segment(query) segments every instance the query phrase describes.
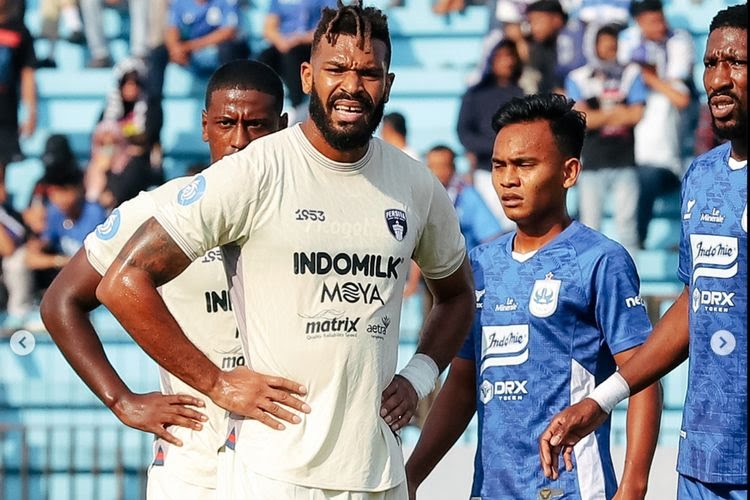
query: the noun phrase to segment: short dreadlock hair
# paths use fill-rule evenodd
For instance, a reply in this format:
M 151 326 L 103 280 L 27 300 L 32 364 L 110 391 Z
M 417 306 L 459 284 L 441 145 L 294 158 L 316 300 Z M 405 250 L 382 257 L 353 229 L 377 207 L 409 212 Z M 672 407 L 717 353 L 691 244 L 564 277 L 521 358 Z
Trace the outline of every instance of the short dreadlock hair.
M 342 0 L 338 0 L 336 9 L 328 8 L 323 8 L 321 18 L 314 33 L 312 48 L 315 49 L 323 38 L 331 45 L 335 44 L 339 35 L 343 34 L 357 36 L 359 48 L 366 51 L 371 51 L 371 43 L 373 39 L 381 40 L 386 46 L 386 66 L 390 67 L 391 55 L 391 44 L 389 30 L 386 15 L 376 7 L 363 7 L 359 0 L 355 0 L 351 5 L 345 5 Z
M 710 33 L 719 28 L 735 28 L 745 30 L 747 30 L 748 14 L 747 7 L 747 3 L 734 5 L 718 12 L 711 22 L 709 32 Z

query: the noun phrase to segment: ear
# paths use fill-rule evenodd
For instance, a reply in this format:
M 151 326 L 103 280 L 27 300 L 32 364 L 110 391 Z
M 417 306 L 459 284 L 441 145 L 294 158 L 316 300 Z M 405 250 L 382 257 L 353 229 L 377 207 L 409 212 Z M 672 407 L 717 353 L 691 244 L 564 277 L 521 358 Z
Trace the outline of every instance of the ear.
M 288 126 L 288 115 L 287 113 L 283 113 L 279 118 L 279 126 L 278 130 L 282 130 L 287 128 Z
M 579 159 L 575 158 L 568 158 L 563 165 L 563 187 L 566 189 L 573 187 L 576 183 L 581 170 L 581 163 Z
M 309 62 L 302 62 L 300 69 L 302 88 L 303 92 L 308 95 L 312 94 L 313 82 L 313 73 L 312 64 Z
M 388 102 L 392 86 L 393 83 L 395 78 L 395 74 L 393 73 L 388 73 L 386 76 L 386 80 L 384 96 L 384 102 Z
M 203 142 L 208 142 L 207 120 L 207 113 L 204 109 L 202 112 L 202 118 L 201 122 L 202 126 L 202 138 Z

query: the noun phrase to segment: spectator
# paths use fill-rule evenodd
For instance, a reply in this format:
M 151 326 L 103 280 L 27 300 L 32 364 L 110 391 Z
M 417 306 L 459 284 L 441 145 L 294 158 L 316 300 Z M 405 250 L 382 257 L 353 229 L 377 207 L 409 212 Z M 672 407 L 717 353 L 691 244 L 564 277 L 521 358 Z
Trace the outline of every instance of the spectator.
M 541 79 L 538 90 L 542 93 L 562 91 L 567 74 L 585 63 L 583 49 L 584 27 L 576 20 L 569 20 L 567 14 L 558 0 L 538 0 L 528 6 L 526 12 L 530 33 L 523 38 L 519 48 L 519 52 L 528 54 L 527 64 L 541 73 Z
M 471 186 L 465 183 L 456 172 L 455 153 L 450 147 L 443 145 L 437 145 L 430 149 L 426 156 L 426 162 L 428 167 L 446 189 L 458 215 L 460 228 L 466 242 L 467 252 L 480 244 L 489 242 L 499 236 L 503 231 L 493 215 L 477 191 Z
M 32 238 L 27 244 L 26 264 L 30 269 L 52 272 L 41 275 L 40 289 L 50 285 L 48 280 L 62 268 L 81 246 L 86 235 L 106 218 L 106 212 L 100 205 L 85 200 L 83 185 L 83 173 L 76 168 L 48 169 L 40 182 L 45 186 L 49 202 L 47 209 L 45 229 L 40 239 Z
M 72 43 L 80 44 L 85 42 L 85 37 L 82 31 L 83 26 L 76 0 L 40 0 L 40 14 L 42 22 L 41 32 L 41 36 L 49 41 L 49 45 L 47 56 L 39 59 L 37 67 L 42 68 L 56 68 L 56 63 L 54 58 L 55 46 L 59 36 L 59 25 L 61 19 L 67 30 L 68 34 L 68 40 Z
M 381 136 L 384 141 L 394 146 L 415 159 L 419 159 L 419 155 L 408 145 L 407 138 L 407 129 L 406 118 L 400 113 L 396 112 L 392 112 L 383 117 L 381 132 Z
M 66 136 L 59 134 L 54 134 L 49 136 L 45 144 L 44 151 L 41 158 L 45 172 L 60 170 L 77 169 L 78 165 L 71 147 Z M 43 182 L 44 176 L 34 185 L 29 206 L 23 211 L 23 222 L 30 231 L 30 236 L 40 238 L 45 229 L 48 200 L 46 187 Z
M 691 35 L 683 30 L 670 30 L 663 12 L 661 0 L 641 0 L 631 3 L 630 11 L 637 23 L 619 34 L 618 58 L 623 65 L 632 62 L 639 64 L 644 81 L 649 90 L 643 117 L 634 129 L 635 153 L 641 191 L 638 206 L 638 226 L 639 240 L 642 247 L 647 235 L 648 225 L 652 217 L 654 202 L 657 196 L 678 190 L 683 173 L 682 148 L 682 138 L 685 134 L 685 112 L 691 102 L 691 83 L 695 53 Z
M 6 290 L 7 302 L 5 308 L 7 315 L 2 324 L 3 330 L 14 331 L 25 324 L 32 309 L 32 284 L 31 273 L 25 265 L 25 252 L 22 246 L 27 236 L 27 232 L 21 220 L 21 216 L 14 211 L 3 187 L 0 185 L 0 260 L 2 264 L 2 284 Z
M 314 31 L 321 16 L 322 9 L 326 7 L 334 8 L 337 3 L 333 0 L 271 0 L 269 10 L 264 22 L 263 37 L 270 43 L 269 47 L 260 54 L 259 60 L 267 64 L 281 76 L 288 90 L 288 96 L 295 111 L 290 123 L 302 121 L 305 117 L 304 94 L 302 90 L 300 75 L 300 64 L 310 61 L 310 54 Z
M 19 136 L 30 136 L 36 128 L 37 102 L 34 75 L 34 69 L 36 62 L 32 37 L 23 23 L 15 18 L 15 6 L 5 0 L 0 0 L 0 184 L 4 189 L 5 167 L 12 162 L 19 161 L 23 157 L 19 143 Z M 21 101 L 25 108 L 25 121 L 19 125 L 18 106 Z
M 617 61 L 617 27 L 605 26 L 598 30 L 595 40 L 596 60 L 569 73 L 565 86 L 567 95 L 576 101 L 576 109 L 586 113 L 587 123 L 587 135 L 582 154 L 583 170 L 579 178 L 580 200 L 579 214 L 581 222 L 595 229 L 601 226 L 605 193 L 612 193 L 615 220 L 619 233 L 619 242 L 633 255 L 638 246 L 637 219 L 637 204 L 639 189 L 638 178 L 635 163 L 633 129 L 642 117 L 647 91 L 637 64 L 622 66 Z
M 153 118 L 153 134 L 157 139 L 163 123 L 163 111 L 161 106 L 164 78 L 166 67 L 171 62 L 187 68 L 197 77 L 206 78 L 221 65 L 236 59 L 247 59 L 250 53 L 246 34 L 241 28 L 239 7 L 236 0 L 175 0 L 170 3 L 168 14 L 168 22 L 164 35 L 164 43 L 151 51 L 148 60 L 148 80 L 149 112 Z
M 113 63 L 104 33 L 103 6 L 117 7 L 121 5 L 124 0 L 80 0 L 80 5 L 88 47 L 92 58 L 86 66 L 90 68 L 102 68 L 111 67 Z M 147 40 L 148 18 L 149 11 L 148 0 L 127 0 L 130 18 L 130 54 L 136 57 L 143 58 L 147 57 Z
M 500 202 L 492 185 L 491 172 L 491 160 L 495 134 L 491 125 L 493 115 L 497 108 L 515 97 L 521 97 L 525 93 L 518 84 L 524 69 L 514 41 L 502 40 L 492 52 L 489 70 L 485 76 L 476 86 L 469 88 L 463 97 L 458 117 L 457 130 L 459 139 L 466 151 L 469 160 L 471 180 L 475 188 L 504 230 L 510 230 L 513 226 L 503 212 Z

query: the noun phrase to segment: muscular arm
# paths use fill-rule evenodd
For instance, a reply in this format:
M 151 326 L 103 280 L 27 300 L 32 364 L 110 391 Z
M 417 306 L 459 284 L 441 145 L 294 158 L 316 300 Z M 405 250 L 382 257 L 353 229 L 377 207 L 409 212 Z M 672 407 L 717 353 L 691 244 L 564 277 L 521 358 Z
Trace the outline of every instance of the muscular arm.
M 164 303 L 156 288 L 176 277 L 189 266 L 190 260 L 155 219 L 150 218 L 137 231 L 124 247 L 96 288 L 96 296 L 113 314 L 134 339 L 154 360 L 168 371 L 199 391 L 214 398 L 217 394 L 220 369 L 189 341 Z
M 629 385 L 631 397 L 657 381 L 687 359 L 689 344 L 689 329 L 688 318 L 689 296 L 688 288 L 686 287 L 672 306 L 655 326 L 650 336 L 632 357 L 620 367 L 619 373 Z M 557 459 L 560 452 L 573 446 L 582 438 L 595 430 L 606 419 L 606 415 L 593 399 L 585 398 L 580 402 L 571 406 L 555 416 L 542 434 L 539 443 L 542 466 L 547 477 L 551 477 L 556 469 Z
M 459 268 L 452 274 L 445 278 L 437 280 L 425 278 L 425 282 L 433 296 L 433 308 L 425 319 L 418 346 L 416 352 L 425 354 L 434 360 L 440 373 L 447 367 L 464 341 L 472 323 L 475 307 L 472 272 L 466 258 Z
M 102 277 L 92 268 L 81 248 L 51 284 L 44 296 L 41 305 L 41 315 L 50 335 L 71 366 L 97 397 L 125 424 L 137 429 L 153 433 L 178 446 L 182 443 L 165 430 L 165 426 L 171 424 L 201 429 L 199 422 L 205 418 L 199 413 L 182 405 L 203 406 L 203 402 L 189 395 L 164 396 L 158 393 L 141 395 L 132 393 L 109 362 L 100 340 L 90 321 L 88 313 L 100 304 L 94 292 Z
M 416 446 L 405 465 L 410 499 L 414 499 L 419 486 L 464 432 L 476 410 L 475 395 L 475 365 L 473 361 L 454 357 L 446 382 L 432 406 Z
M 147 354 L 168 371 L 210 398 L 222 408 L 258 420 L 271 427 L 281 430 L 285 427 L 271 416 L 297 424 L 301 419 L 282 407 L 279 403 L 306 413 L 311 409 L 291 394 L 306 394 L 306 389 L 295 382 L 279 377 L 261 376 L 243 366 L 229 372 L 223 372 L 189 341 L 157 292 L 157 288 L 173 279 L 186 269 L 191 262 L 169 235 L 153 217 L 143 224 L 126 244 L 97 287 L 96 296 L 115 316 Z
M 428 356 L 436 363 L 439 373 L 446 367 L 461 346 L 471 325 L 475 305 L 474 301 L 473 280 L 468 260 L 465 259 L 459 269 L 449 276 L 439 280 L 425 279 L 428 287 L 433 296 L 433 308 L 425 320 L 416 352 Z M 380 414 L 393 430 L 397 431 L 409 422 L 415 411 L 418 400 L 416 391 L 410 382 L 400 375 L 396 375 L 383 392 Z

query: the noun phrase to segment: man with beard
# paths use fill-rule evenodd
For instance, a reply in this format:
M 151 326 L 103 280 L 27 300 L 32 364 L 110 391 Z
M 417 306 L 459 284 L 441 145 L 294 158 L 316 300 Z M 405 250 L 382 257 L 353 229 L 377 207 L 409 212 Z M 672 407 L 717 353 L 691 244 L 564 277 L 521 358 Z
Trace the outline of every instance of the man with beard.
M 139 344 L 169 370 L 231 412 L 227 447 L 234 450 L 223 463 L 220 498 L 398 500 L 406 498 L 405 472 L 397 431 L 409 421 L 419 398 L 426 396 L 463 341 L 473 317 L 473 284 L 457 219 L 446 191 L 424 166 L 372 135 L 381 119 L 395 75 L 388 73 L 391 49 L 386 18 L 378 8 L 339 4 L 337 9 L 325 9 L 314 35 L 310 62 L 302 65 L 303 90 L 311 96 L 309 117 L 300 125 L 260 139 L 197 176 L 178 194 L 161 196 L 154 214 L 125 246 L 97 289 L 97 297 L 110 309 Z M 221 245 L 244 354 L 256 370 L 298 381 L 306 387 L 310 414 L 294 412 L 294 426 L 270 428 L 253 419 L 257 411 L 241 402 L 235 374 L 222 372 L 190 344 L 155 290 L 182 272 L 192 260 Z M 401 305 L 406 274 L 410 259 L 417 261 L 435 298 L 415 356 L 395 376 Z M 274 417 L 289 413 L 273 401 L 264 409 Z
M 574 444 L 598 427 L 617 403 L 659 379 L 690 356 L 689 375 L 677 467 L 679 473 L 678 498 L 747 498 L 747 100 L 747 3 L 721 10 L 712 20 L 704 58 L 704 82 L 715 133 L 728 141 L 695 159 L 685 176 L 682 189 L 682 232 L 678 273 L 686 288 L 654 329 L 648 340 L 634 356 L 586 398 L 555 416 L 540 438 L 540 454 L 545 476 L 556 477 L 558 457 L 562 451 L 567 466 L 571 468 L 570 453 Z
M 160 370 L 161 393 L 134 394 L 125 385 L 109 362 L 87 314 L 98 304 L 95 294 L 97 285 L 123 246 L 142 223 L 152 215 L 155 207 L 152 192 L 144 192 L 117 208 L 103 224 L 85 238 L 84 248 L 77 253 L 49 288 L 41 305 L 42 318 L 56 344 L 82 379 L 122 422 L 131 427 L 155 434 L 154 459 L 148 473 L 147 499 L 197 499 L 216 498 L 218 451 L 224 444 L 227 422 L 226 412 L 164 369 Z M 303 403 L 292 394 L 298 393 L 299 383 L 247 370 L 236 333 L 236 325 L 227 296 L 227 285 L 219 249 L 211 249 L 178 278 L 160 289 L 161 295 L 194 344 L 217 366 L 243 375 L 246 384 L 242 387 L 248 405 L 255 404 L 260 412 L 271 400 L 301 410 Z M 220 67 L 210 78 L 206 92 L 206 107 L 202 118 L 204 140 L 208 142 L 211 158 L 217 160 L 241 150 L 254 140 L 286 127 L 287 115 L 282 113 L 283 85 L 279 77 L 267 66 L 256 61 L 238 60 Z M 183 177 L 169 182 L 159 189 L 175 196 L 190 180 Z

